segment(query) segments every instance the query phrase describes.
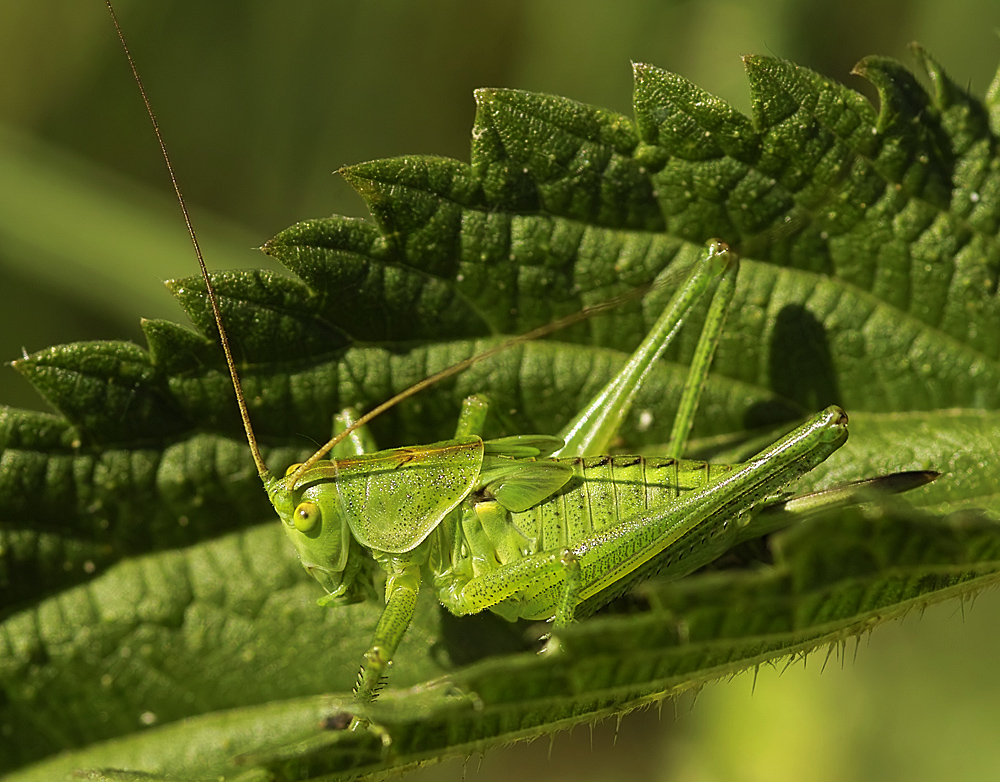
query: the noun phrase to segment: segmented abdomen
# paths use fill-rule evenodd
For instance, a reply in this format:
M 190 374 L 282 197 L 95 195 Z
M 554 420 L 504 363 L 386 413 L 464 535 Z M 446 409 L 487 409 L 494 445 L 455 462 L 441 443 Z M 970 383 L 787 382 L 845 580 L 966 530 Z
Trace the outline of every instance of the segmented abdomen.
M 662 505 L 684 493 L 699 489 L 715 477 L 733 470 L 734 466 L 661 458 L 646 458 L 634 455 L 558 459 L 573 468 L 574 476 L 562 489 L 547 500 L 521 513 L 511 513 L 511 521 L 531 543 L 531 552 L 556 549 L 570 545 L 605 529 L 615 526 L 621 519 L 656 505 Z

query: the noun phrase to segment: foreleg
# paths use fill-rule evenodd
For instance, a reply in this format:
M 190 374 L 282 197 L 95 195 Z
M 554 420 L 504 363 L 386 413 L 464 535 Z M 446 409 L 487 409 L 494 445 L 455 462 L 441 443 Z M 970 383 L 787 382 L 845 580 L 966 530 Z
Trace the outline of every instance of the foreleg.
M 419 565 L 404 555 L 376 554 L 376 558 L 388 574 L 386 586 L 386 604 L 378 623 L 371 644 L 364 656 L 354 693 L 357 700 L 364 702 L 372 701 L 377 695 L 384 677 L 398 646 L 412 619 L 421 582 Z

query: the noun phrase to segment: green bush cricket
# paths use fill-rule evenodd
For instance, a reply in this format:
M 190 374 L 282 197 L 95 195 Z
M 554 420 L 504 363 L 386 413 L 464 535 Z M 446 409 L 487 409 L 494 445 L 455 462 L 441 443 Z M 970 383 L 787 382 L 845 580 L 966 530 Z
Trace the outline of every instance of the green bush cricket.
M 177 189 L 206 284 L 254 460 L 269 497 L 304 566 L 327 592 L 321 604 L 360 600 L 374 585 L 385 594 L 385 608 L 362 664 L 355 693 L 361 704 L 374 699 L 413 614 L 417 593 L 426 580 L 447 610 L 459 615 L 490 609 L 506 618 L 547 619 L 559 627 L 587 615 L 655 571 L 677 579 L 710 562 L 741 541 L 760 536 L 802 512 L 854 499 L 857 487 L 787 501 L 780 493 L 789 483 L 826 459 L 847 440 L 847 416 L 838 406 L 829 407 L 743 464 L 717 465 L 681 460 L 713 353 L 719 341 L 738 272 L 737 256 L 721 243 L 711 242 L 624 368 L 558 436 L 524 435 L 484 441 L 480 436 L 487 411 L 487 400 L 473 396 L 465 402 L 453 440 L 374 452 L 364 425 L 380 412 L 432 382 L 466 368 L 468 361 L 429 379 L 356 420 L 346 410 L 338 423 L 339 432 L 309 459 L 279 478 L 269 473 L 258 450 L 214 293 L 181 197 Z M 696 303 L 714 289 L 711 307 L 688 376 L 665 458 L 604 455 L 644 379 Z M 934 474 L 920 473 L 891 480 L 889 489 L 901 490 L 929 480 Z M 780 503 L 783 515 L 763 512 Z

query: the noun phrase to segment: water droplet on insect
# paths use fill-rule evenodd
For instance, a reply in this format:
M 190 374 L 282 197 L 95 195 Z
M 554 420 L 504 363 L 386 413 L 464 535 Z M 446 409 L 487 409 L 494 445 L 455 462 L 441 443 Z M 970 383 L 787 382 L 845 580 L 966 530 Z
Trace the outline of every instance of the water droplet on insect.
M 980 196 L 978 192 L 973 191 L 970 195 L 969 198 L 972 203 L 976 203 L 980 200 Z

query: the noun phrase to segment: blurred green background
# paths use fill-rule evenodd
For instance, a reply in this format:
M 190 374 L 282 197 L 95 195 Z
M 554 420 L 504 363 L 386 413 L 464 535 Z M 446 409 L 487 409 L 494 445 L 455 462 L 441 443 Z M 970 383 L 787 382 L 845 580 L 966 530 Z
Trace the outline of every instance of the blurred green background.
M 118 0 L 118 11 L 159 117 L 210 262 L 215 268 L 267 264 L 254 247 L 296 220 L 334 213 L 364 215 L 362 203 L 332 172 L 344 164 L 407 153 L 429 153 L 467 159 L 475 86 L 506 86 L 555 93 L 629 113 L 632 61 L 645 61 L 677 72 L 745 110 L 749 104 L 739 55 L 765 52 L 797 61 L 872 95 L 866 84 L 848 72 L 866 54 L 884 54 L 911 63 L 904 46 L 916 39 L 937 56 L 957 81 L 984 94 L 1000 59 L 1000 4 L 994 0 L 886 0 L 882 2 L 800 0 L 708 1 L 406 2 Z M 181 317 L 159 281 L 195 273 L 191 250 L 134 86 L 101 0 L 3 0 L 0 13 L 0 355 L 4 361 L 58 342 L 114 337 L 141 340 L 138 317 Z M 800 780 L 1000 779 L 1000 670 L 1000 598 L 984 594 L 972 612 L 950 603 L 876 632 L 843 666 L 833 657 L 822 674 L 823 652 L 783 673 L 761 671 L 752 697 L 752 675 L 708 687 L 692 709 L 689 699 L 655 712 L 626 716 L 614 742 L 614 722 L 586 731 L 493 753 L 469 763 L 470 779 L 502 779 L 516 773 L 545 774 L 549 779 Z M 7 365 L 0 373 L 0 402 L 45 408 Z M 462 762 L 420 771 L 415 779 L 460 779 Z

